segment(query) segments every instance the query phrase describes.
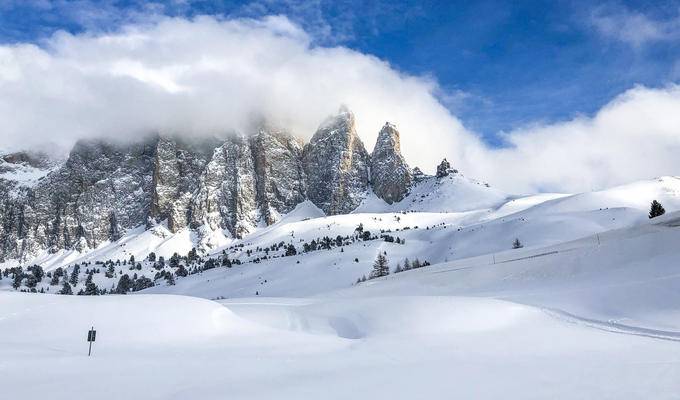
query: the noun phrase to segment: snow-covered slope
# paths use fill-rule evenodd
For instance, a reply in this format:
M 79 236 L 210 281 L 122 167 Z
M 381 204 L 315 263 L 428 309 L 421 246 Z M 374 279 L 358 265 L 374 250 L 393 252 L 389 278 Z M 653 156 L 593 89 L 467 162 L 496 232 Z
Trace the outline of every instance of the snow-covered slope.
M 580 398 L 673 399 L 680 390 L 680 290 L 680 246 L 680 213 L 673 213 L 641 224 L 543 248 L 524 248 L 421 268 L 310 297 L 256 297 L 228 299 L 217 302 L 177 296 L 55 296 L 0 292 L 0 359 L 3 393 L 10 397 L 66 399 L 81 397 L 147 399 L 216 398 L 377 398 L 408 399 L 420 396 L 436 399 L 463 398 L 490 399 Z M 92 325 L 98 330 L 93 357 L 88 357 L 84 335 Z M 262 264 L 242 268 L 241 272 L 263 269 Z M 312 270 L 290 271 L 299 278 Z M 78 376 L 78 384 L 61 384 Z
M 436 212 L 441 213 L 462 212 L 496 207 L 507 201 L 509 195 L 484 183 L 466 177 L 458 173 L 452 173 L 446 176 L 439 178 L 433 176 L 425 178 L 415 183 L 406 197 L 400 202 L 388 204 L 381 199 L 373 195 L 367 197 L 364 201 L 353 213 L 400 212 Z
M 624 228 L 646 221 L 649 202 L 658 198 L 669 212 L 680 209 L 680 179 L 672 177 L 640 182 L 600 192 L 573 195 L 545 194 L 505 199 L 506 195 L 458 175 L 451 175 L 438 182 L 433 178 L 420 183 L 435 187 L 416 211 L 389 211 L 394 206 L 377 199 L 372 213 L 367 207 L 346 215 L 327 216 L 310 202 L 303 202 L 276 224 L 258 229 L 242 240 L 228 239 L 228 232 L 182 230 L 173 234 L 162 223 L 147 231 L 142 227 L 131 231 L 116 242 L 105 242 L 96 249 L 82 254 L 74 250 L 42 254 L 30 263 L 41 264 L 46 271 L 88 262 L 91 269 L 97 261 L 114 260 L 128 260 L 132 255 L 142 266 L 130 272 L 128 265 L 117 265 L 113 278 L 105 278 L 101 266 L 92 279 L 101 288 L 112 288 L 123 274 L 153 277 L 159 272 L 145 259 L 151 251 L 168 259 L 174 252 L 185 256 L 192 247 L 207 243 L 211 249 L 204 257 L 221 257 L 223 253 L 242 263 L 230 269 L 220 268 L 177 279 L 177 285 L 169 288 L 161 281 L 151 291 L 163 293 L 178 293 L 209 298 L 258 295 L 273 296 L 310 295 L 346 287 L 370 271 L 373 260 L 378 252 L 386 252 L 393 266 L 407 258 L 425 260 L 433 264 L 482 255 L 488 255 L 509 250 L 514 239 L 518 238 L 526 248 L 539 248 L 585 237 L 608 230 Z M 462 193 L 461 202 L 477 203 L 485 208 L 466 211 L 442 212 L 444 195 L 458 191 Z M 325 236 L 334 242 L 330 248 L 305 251 L 305 244 L 323 241 Z M 50 285 L 46 278 L 37 288 L 53 292 L 60 289 Z M 371 234 L 370 241 L 360 238 L 356 229 L 360 226 Z M 403 202 L 417 198 L 421 186 L 417 186 Z M 84 286 L 86 265 L 82 270 L 76 291 Z M 293 246 L 298 253 L 284 258 L 286 246 Z M 0 288 L 9 289 L 11 283 L 8 278 L 0 281 Z M 384 235 L 399 239 L 399 243 L 386 241 Z M 343 238 L 341 247 L 334 244 L 338 235 Z M 10 267 L 18 264 L 9 262 L 2 267 Z

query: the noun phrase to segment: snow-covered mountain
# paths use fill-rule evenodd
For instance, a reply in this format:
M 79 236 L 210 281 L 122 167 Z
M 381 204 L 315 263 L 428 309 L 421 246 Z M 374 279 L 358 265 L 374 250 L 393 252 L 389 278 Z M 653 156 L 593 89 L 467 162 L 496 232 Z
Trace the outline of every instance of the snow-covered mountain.
M 453 229 L 464 215 L 455 215 L 441 228 L 399 230 L 408 237 L 404 246 L 382 241 L 361 241 L 342 247 L 255 263 L 214 268 L 179 280 L 175 286 L 156 286 L 133 296 L 57 296 L 0 291 L 0 351 L 4 393 L 18 397 L 30 387 L 30 398 L 66 399 L 97 392 L 99 398 L 223 398 L 226 392 L 232 397 L 253 399 L 314 397 L 336 399 L 351 397 L 405 399 L 420 395 L 442 400 L 453 397 L 486 399 L 507 398 L 674 398 L 680 389 L 677 345 L 680 340 L 680 276 L 676 270 L 680 259 L 680 215 L 675 212 L 650 220 L 636 207 L 609 209 L 601 206 L 616 193 L 636 189 L 639 196 L 658 194 L 678 186 L 678 178 L 663 178 L 589 195 L 532 197 L 513 200 L 498 208 L 479 213 L 478 223 L 465 230 Z M 537 245 L 532 237 L 523 249 L 510 249 L 505 235 L 496 237 L 506 248 L 492 253 L 440 263 L 349 286 L 346 279 L 371 267 L 368 262 L 337 264 L 346 253 L 363 258 L 386 250 L 393 265 L 403 254 L 416 254 L 429 233 L 443 233 L 448 242 L 492 228 L 486 223 L 501 224 L 519 219 L 530 224 L 553 218 L 552 245 Z M 356 214 L 325 217 L 307 201 L 252 241 L 275 239 L 294 227 L 296 235 L 315 236 L 332 226 L 349 231 L 359 219 L 369 229 L 402 223 L 383 214 Z M 557 231 L 599 215 L 603 217 L 577 233 L 578 240 L 562 240 L 575 233 L 572 226 L 562 239 Z M 83 335 L 93 325 L 98 332 L 91 358 Z M 622 215 L 627 215 L 624 228 L 601 231 Z M 187 293 L 217 301 L 185 296 L 150 295 L 146 293 Z M 74 375 L 79 377 L 79 385 L 57 384 Z M 429 212 L 395 215 L 429 218 Z M 484 242 L 476 244 L 478 251 L 486 251 Z M 540 208 L 551 209 L 538 218 Z M 230 295 L 228 299 L 216 298 L 219 293 Z M 589 230 L 600 233 L 581 236 Z M 557 202 L 570 208 L 553 207 Z
M 407 258 L 438 264 L 471 257 L 491 255 L 508 250 L 517 237 L 526 248 L 544 247 L 574 240 L 614 229 L 627 228 L 646 221 L 650 200 L 658 199 L 669 212 L 680 209 L 680 178 L 668 177 L 639 182 L 598 192 L 571 195 L 561 194 L 544 194 L 525 196 L 511 196 L 452 171 L 444 176 L 419 177 L 402 201 L 389 204 L 369 193 L 351 214 L 327 215 L 309 200 L 304 201 L 271 225 L 261 225 L 241 239 L 225 237 L 222 232 L 205 229 L 199 233 L 189 227 L 172 232 L 165 222 L 131 229 L 116 240 L 102 242 L 97 248 L 84 251 L 64 249 L 55 252 L 43 251 L 25 265 L 38 264 L 46 271 L 54 271 L 57 267 L 66 268 L 66 275 L 73 274 L 74 265 L 82 266 L 72 290 L 84 290 L 88 272 L 94 272 L 91 279 L 101 289 L 114 290 L 122 275 L 151 278 L 156 284 L 150 291 L 162 293 L 179 293 L 209 298 L 259 295 L 274 296 L 309 295 L 346 287 L 370 272 L 376 253 L 385 252 L 393 267 Z M 168 260 L 176 253 L 184 258 L 180 261 L 189 271 L 188 276 L 175 276 L 175 286 L 167 286 L 164 273 L 176 274 L 177 264 L 171 266 Z M 45 279 L 34 288 L 51 292 L 61 290 L 61 279 L 55 286 Z M 108 265 L 97 264 L 108 261 L 116 265 L 108 278 L 104 272 Z M 150 253 L 165 259 L 164 266 L 149 258 Z M 196 258 L 190 261 L 186 257 L 194 247 L 198 249 Z M 5 268 L 22 265 L 11 259 L 4 264 Z M 228 257 L 231 268 L 220 268 Z M 10 281 L 5 280 L 0 284 L 9 289 Z M 132 265 L 128 262 L 132 256 L 136 262 Z
M 339 114 L 324 121 L 306 146 L 292 134 L 263 122 L 252 135 L 231 134 L 222 139 L 210 138 L 189 139 L 152 135 L 131 143 L 88 140 L 79 141 L 61 165 L 30 153 L 20 153 L 4 156 L 0 169 L 0 262 L 13 259 L 24 263 L 45 252 L 54 253 L 64 250 L 87 252 L 107 242 L 114 242 L 141 227 L 150 228 L 162 223 L 172 234 L 188 229 L 202 239 L 198 246 L 208 250 L 213 236 L 228 238 L 243 238 L 260 226 L 270 225 L 308 199 L 328 215 L 349 213 L 360 205 L 372 186 L 379 197 L 391 203 L 402 198 L 410 190 L 411 172 L 400 153 L 398 130 L 388 123 L 382 130 L 372 159 L 357 134 L 353 114 L 343 107 Z M 371 164 L 376 170 L 372 181 L 368 181 Z
M 672 398 L 680 391 L 677 346 L 680 336 L 680 246 L 680 177 L 663 177 L 590 193 L 510 195 L 453 169 L 445 159 L 431 177 L 407 166 L 400 154 L 398 131 L 388 123 L 381 130 L 373 153 L 369 155 L 355 134 L 351 113 L 344 111 L 324 123 L 306 146 L 288 132 L 262 124 L 253 135 L 192 141 L 156 136 L 131 144 L 79 142 L 65 162 L 50 161 L 46 155 L 22 153 L 4 156 L 0 169 L 3 262 L 0 266 L 0 344 L 0 373 L 3 391 L 18 398 L 30 384 L 32 397 L 65 399 L 96 393 L 98 398 L 224 398 L 343 398 L 352 397 L 427 398 L 649 398 Z M 88 359 L 82 336 L 93 325 L 99 331 L 93 357 Z M 385 257 L 390 274 L 368 280 L 378 256 Z M 660 201 L 667 213 L 649 220 L 651 200 Z M 78 373 L 79 385 L 53 384 L 69 380 Z M 51 296 L 57 293 L 85 296 Z

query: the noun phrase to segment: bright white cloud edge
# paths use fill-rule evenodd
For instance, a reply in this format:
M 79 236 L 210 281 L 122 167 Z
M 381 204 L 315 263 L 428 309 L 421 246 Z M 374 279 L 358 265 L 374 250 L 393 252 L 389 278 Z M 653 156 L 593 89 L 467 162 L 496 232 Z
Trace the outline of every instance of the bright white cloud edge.
M 262 115 L 308 139 L 322 120 L 337 111 L 340 104 L 347 104 L 356 114 L 359 133 L 370 150 L 384 121 L 396 122 L 402 134 L 402 150 L 409 163 L 430 172 L 441 158 L 446 157 L 461 171 L 512 192 L 559 191 L 587 191 L 639 179 L 679 173 L 680 169 L 680 87 L 673 85 L 662 88 L 635 87 L 614 99 L 592 117 L 581 117 L 565 122 L 529 126 L 505 134 L 509 146 L 502 149 L 489 148 L 437 99 L 438 85 L 433 79 L 405 75 L 378 58 L 341 47 L 315 47 L 307 33 L 284 17 L 222 20 L 205 16 L 192 19 L 164 18 L 150 23 L 126 26 L 116 33 L 73 35 L 61 32 L 54 35 L 41 47 L 31 44 L 0 46 L 0 118 L 3 122 L 0 147 L 23 148 L 49 143 L 71 144 L 75 139 L 102 135 L 125 140 L 152 131 L 193 135 L 225 133 L 232 130 L 247 131 L 252 119 Z

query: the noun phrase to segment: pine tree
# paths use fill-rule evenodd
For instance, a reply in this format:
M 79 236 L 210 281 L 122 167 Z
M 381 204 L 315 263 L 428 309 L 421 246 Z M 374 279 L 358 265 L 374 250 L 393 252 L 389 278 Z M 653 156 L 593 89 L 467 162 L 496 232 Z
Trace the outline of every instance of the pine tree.
M 41 266 L 38 265 L 34 265 L 27 268 L 27 270 L 34 276 L 37 281 L 37 282 L 41 282 L 45 274 L 44 271 Z
M 166 283 L 167 281 L 168 286 L 172 286 L 175 285 L 175 281 L 174 277 L 172 273 L 169 273 L 165 275 Z
M 154 282 L 149 278 L 145 276 L 143 276 L 133 282 L 133 291 L 139 291 L 154 286 Z
M 78 282 L 78 278 L 80 267 L 77 263 L 74 267 L 70 277 L 69 282 L 72 286 L 76 286 Z
M 229 258 L 227 254 L 223 255 L 221 262 L 222 266 L 227 268 L 231 268 L 232 266 L 231 260 Z
M 90 280 L 90 282 L 87 282 L 85 286 L 84 295 L 99 295 L 99 290 L 96 284 L 94 283 Z M 90 276 L 92 275 L 87 275 Z
M 187 256 L 187 260 L 190 262 L 196 260 L 194 259 L 198 258 L 197 252 L 195 247 L 192 247 Z
M 405 258 L 404 261 L 403 271 L 407 271 L 413 268 L 412 267 L 410 260 L 407 258 Z
M 369 277 L 371 279 L 385 276 L 389 275 L 389 265 L 387 259 L 383 253 L 379 253 L 375 260 L 373 265 L 373 269 Z
M 519 240 L 517 237 L 513 242 L 512 248 L 514 249 L 518 249 L 523 247 L 523 245 Z
M 36 277 L 32 274 L 27 274 L 26 277 L 26 287 L 28 287 L 30 289 L 35 289 L 38 283 L 38 281 Z
M 399 273 L 403 271 L 403 270 L 400 263 L 397 263 L 397 265 L 394 271 L 394 273 Z
M 169 263 L 170 267 L 173 268 L 177 268 L 179 264 L 179 260 L 180 258 L 178 254 L 178 253 L 175 252 L 171 257 Z M 195 253 L 195 249 L 193 249 L 194 251 Z
M 422 268 L 422 265 L 418 258 L 415 258 L 412 264 L 412 269 Z
M 665 214 L 665 210 L 663 206 L 656 200 L 653 200 L 651 204 L 649 215 L 650 220 L 651 219 L 662 215 Z
M 15 272 L 13 277 L 13 281 L 12 286 L 16 291 L 21 285 L 22 281 L 24 278 L 24 273 L 22 272 Z
M 132 282 L 130 278 L 127 274 L 125 274 L 120 277 L 115 291 L 119 294 L 127 294 L 130 290 L 132 286 Z
M 66 295 L 73 295 L 71 285 L 67 282 L 69 281 L 64 280 L 64 283 L 62 288 L 59 293 L 59 294 Z
M 188 272 L 184 266 L 185 265 L 180 264 L 175 273 L 178 277 L 186 277 L 188 274 Z
M 288 256 L 293 256 L 297 254 L 297 251 L 294 245 L 293 244 L 289 244 L 286 249 L 285 255 Z

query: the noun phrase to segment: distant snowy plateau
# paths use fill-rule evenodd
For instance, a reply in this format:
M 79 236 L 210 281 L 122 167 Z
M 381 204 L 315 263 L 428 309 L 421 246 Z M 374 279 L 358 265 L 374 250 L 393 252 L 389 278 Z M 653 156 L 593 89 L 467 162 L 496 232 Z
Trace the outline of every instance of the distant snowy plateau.
M 433 177 L 407 166 L 401 155 L 397 127 L 385 124 L 370 155 L 356 135 L 352 113 L 345 110 L 324 122 L 308 144 L 264 123 L 254 134 L 188 143 L 175 138 L 154 136 L 132 145 L 79 141 L 66 160 L 54 160 L 40 153 L 20 152 L 0 158 L 0 399 L 295 399 L 676 399 L 680 398 L 680 177 L 662 177 L 589 193 L 512 195 L 470 178 L 444 160 Z M 384 256 L 390 273 L 385 276 L 373 270 L 378 256 Z M 667 213 L 649 219 L 651 201 L 658 200 Z M 98 330 L 92 356 L 88 357 L 87 330 Z

